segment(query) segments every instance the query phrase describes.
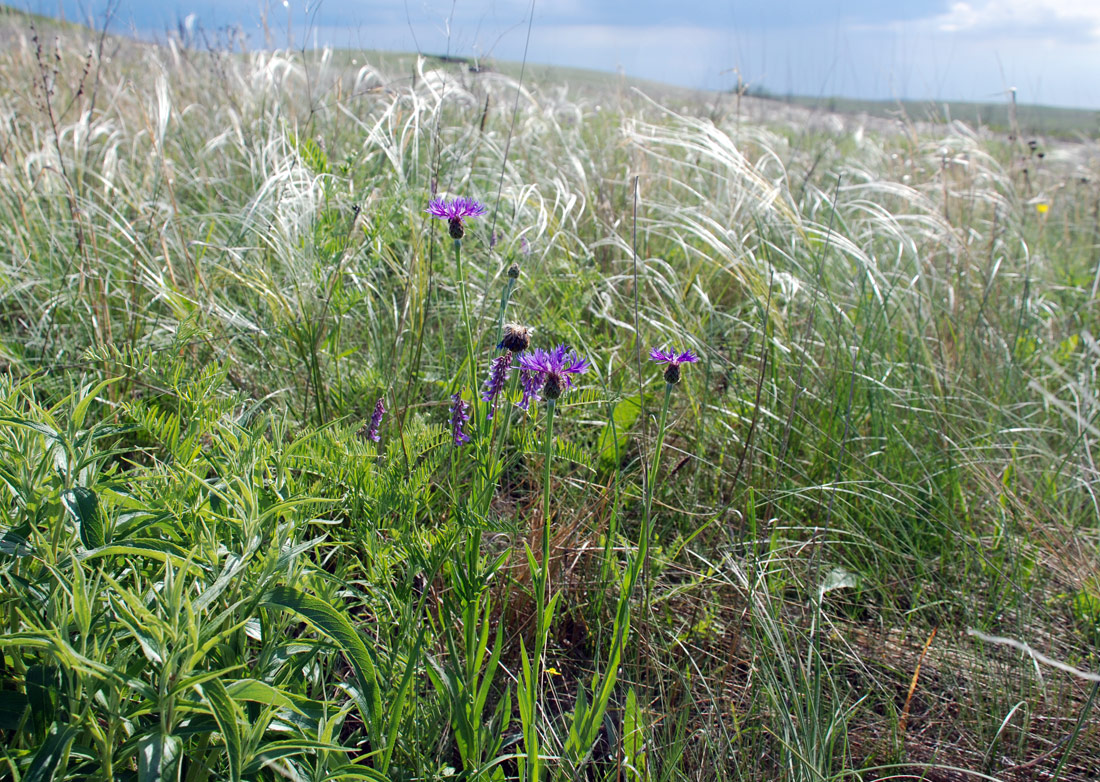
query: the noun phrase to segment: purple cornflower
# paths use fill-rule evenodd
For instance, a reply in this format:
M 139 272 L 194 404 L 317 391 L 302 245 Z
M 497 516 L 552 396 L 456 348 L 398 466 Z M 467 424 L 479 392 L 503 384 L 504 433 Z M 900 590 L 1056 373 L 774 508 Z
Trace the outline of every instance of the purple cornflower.
M 453 441 L 456 446 L 461 446 L 470 441 L 470 437 L 462 430 L 469 419 L 469 404 L 463 401 L 460 394 L 457 393 L 452 395 L 452 404 L 450 410 L 450 421 L 453 437 Z
M 569 375 L 584 373 L 591 365 L 586 359 L 578 357 L 575 351 L 570 350 L 563 344 L 549 351 L 538 349 L 520 356 L 520 368 L 532 374 L 524 385 L 525 400 L 529 401 L 540 389 L 547 399 L 556 400 L 562 393 L 573 385 Z M 533 389 L 533 393 L 528 393 L 529 388 Z
M 377 401 L 374 408 L 367 433 L 367 437 L 377 442 L 380 438 L 378 432 L 384 415 L 386 411 L 382 396 Z
M 700 359 L 690 349 L 679 353 L 652 348 L 650 352 L 650 359 L 659 364 L 667 364 L 664 374 L 665 383 L 676 384 L 680 379 L 680 365 L 686 363 L 695 363 Z
M 507 352 L 493 359 L 490 366 L 490 374 L 485 383 L 482 399 L 489 404 L 489 410 L 486 418 L 491 419 L 495 410 L 496 400 L 503 390 L 513 361 L 514 353 Z
M 462 239 L 465 232 L 463 218 L 477 217 L 486 214 L 487 208 L 475 200 L 460 196 L 448 201 L 441 198 L 436 198 L 431 200 L 426 210 L 431 216 L 448 221 L 450 236 L 456 240 Z

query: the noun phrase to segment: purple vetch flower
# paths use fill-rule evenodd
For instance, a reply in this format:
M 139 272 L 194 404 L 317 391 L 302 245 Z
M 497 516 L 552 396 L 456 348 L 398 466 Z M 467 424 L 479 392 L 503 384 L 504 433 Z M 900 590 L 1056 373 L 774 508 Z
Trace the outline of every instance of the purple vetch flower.
M 525 256 L 529 256 L 531 252 L 531 246 L 529 242 L 525 236 L 521 237 L 520 244 L 520 250 L 521 254 Z
M 490 374 L 485 383 L 482 399 L 489 404 L 489 410 L 486 418 L 491 419 L 495 410 L 497 399 L 503 390 L 511 367 L 513 362 L 514 354 L 510 352 L 506 352 L 494 358 L 490 366 Z
M 680 381 L 680 365 L 686 363 L 695 363 L 700 359 L 690 349 L 679 353 L 652 348 L 650 352 L 650 359 L 658 364 L 666 365 L 664 376 L 666 383 L 675 384 Z
M 368 438 L 377 442 L 380 438 L 378 432 L 384 415 L 386 411 L 382 396 L 377 401 L 374 408 L 367 433 Z
M 453 441 L 456 446 L 461 446 L 470 441 L 470 438 L 463 430 L 466 423 L 469 419 L 469 404 L 463 401 L 460 393 L 456 393 L 451 396 L 452 402 L 450 410 L 450 421 L 453 437 Z
M 585 372 L 592 365 L 588 360 L 577 356 L 576 352 L 568 349 L 564 344 L 549 351 L 537 349 L 520 357 L 520 368 L 538 377 L 527 379 L 536 394 L 540 389 L 547 399 L 556 400 L 562 393 L 573 386 L 570 376 Z M 525 397 L 528 401 L 533 395 L 526 392 L 529 386 L 525 385 Z
M 465 218 L 476 217 L 486 214 L 487 208 L 474 199 L 459 196 L 449 201 L 441 198 L 432 199 L 427 207 L 426 212 L 434 217 L 448 220 L 450 236 L 457 241 L 463 238 L 465 231 L 463 222 Z
M 517 403 L 517 406 L 525 411 L 529 410 L 529 405 L 531 401 L 538 402 L 540 398 L 538 393 L 542 386 L 544 379 L 542 373 L 520 368 L 520 383 L 522 388 L 523 394 L 521 401 Z

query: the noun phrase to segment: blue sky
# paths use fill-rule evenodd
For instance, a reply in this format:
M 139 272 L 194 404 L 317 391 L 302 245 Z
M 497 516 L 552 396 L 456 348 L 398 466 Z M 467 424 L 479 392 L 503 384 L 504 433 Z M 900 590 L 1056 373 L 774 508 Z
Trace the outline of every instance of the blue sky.
M 780 93 L 878 98 L 1002 101 L 1010 87 L 1017 88 L 1020 102 L 1100 108 L 1100 0 L 671 0 L 535 0 L 529 62 L 594 68 L 694 87 L 724 89 L 736 84 L 738 73 L 746 83 Z M 522 58 L 531 0 L 226 0 L 118 0 L 115 29 L 133 28 L 147 35 L 165 31 L 190 15 L 207 29 L 240 24 L 256 46 L 263 41 L 261 16 L 265 9 L 275 45 L 295 45 L 330 45 L 517 59 Z M 81 19 L 106 7 L 108 0 L 7 0 L 29 10 Z

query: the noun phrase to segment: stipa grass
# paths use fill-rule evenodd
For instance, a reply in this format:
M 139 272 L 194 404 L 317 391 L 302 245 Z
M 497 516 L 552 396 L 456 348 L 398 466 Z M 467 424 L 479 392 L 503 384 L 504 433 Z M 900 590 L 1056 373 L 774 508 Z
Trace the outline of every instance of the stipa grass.
M 413 61 L 351 68 L 344 52 L 225 54 L 107 39 L 101 48 L 62 32 L 55 61 L 43 27 L 37 42 L 17 25 L 0 61 L 0 362 L 0 482 L 0 679 L 4 774 L 26 778 L 378 778 L 831 779 L 1091 779 L 1100 749 L 1089 686 L 970 634 L 1012 637 L 1079 669 L 1094 670 L 1100 600 L 1096 562 L 1096 181 L 1094 143 L 1051 144 L 1041 165 L 1028 147 L 956 123 L 845 131 L 844 120 L 798 118 L 745 97 L 746 117 L 700 98 L 672 109 L 615 84 L 579 90 Z M 530 325 L 535 343 L 590 360 L 593 371 L 555 379 L 578 386 L 552 402 L 534 359 L 492 385 L 493 420 L 480 394 L 495 349 L 517 353 Z M 461 243 L 427 214 L 434 191 L 482 199 L 495 218 L 463 221 Z M 637 369 L 642 351 L 656 347 L 666 366 Z

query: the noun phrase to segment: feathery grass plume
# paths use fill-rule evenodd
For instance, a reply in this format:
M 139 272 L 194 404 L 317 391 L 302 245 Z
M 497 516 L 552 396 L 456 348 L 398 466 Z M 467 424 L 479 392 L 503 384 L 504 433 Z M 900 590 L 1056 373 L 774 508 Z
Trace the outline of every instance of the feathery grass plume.
M 680 365 L 686 363 L 695 363 L 700 359 L 690 349 L 677 354 L 676 350 L 664 351 L 654 347 L 650 352 L 650 360 L 665 365 L 664 378 L 667 384 L 677 384 L 680 380 Z
M 541 390 L 547 399 L 556 400 L 565 391 L 573 386 L 570 376 L 585 372 L 592 365 L 587 359 L 578 357 L 575 351 L 570 350 L 563 344 L 549 351 L 538 349 L 520 357 L 520 367 L 536 377 L 527 379 L 536 391 Z M 527 385 L 525 385 L 525 397 L 527 394 Z
M 464 428 L 470 417 L 469 412 L 469 404 L 463 401 L 460 393 L 456 393 L 451 396 L 452 402 L 450 410 L 450 423 L 453 437 L 453 441 L 456 446 L 461 446 L 469 442 L 471 438 L 464 432 Z
M 383 398 L 379 397 L 374 408 L 367 433 L 367 437 L 372 440 L 378 442 L 380 439 L 378 431 L 386 411 Z
M 514 354 L 518 354 L 527 350 L 530 346 L 531 328 L 514 323 L 508 323 L 503 328 L 503 335 L 498 345 L 498 349 L 507 350 Z
M 447 220 L 451 238 L 461 240 L 465 234 L 464 219 L 483 215 L 487 213 L 487 208 L 476 200 L 460 196 L 449 201 L 444 199 L 438 198 L 432 200 L 425 211 L 433 217 Z
M 495 410 L 497 398 L 503 390 L 514 359 L 514 353 L 506 352 L 494 358 L 491 363 L 489 376 L 484 385 L 482 399 L 490 405 L 486 418 L 491 419 Z

